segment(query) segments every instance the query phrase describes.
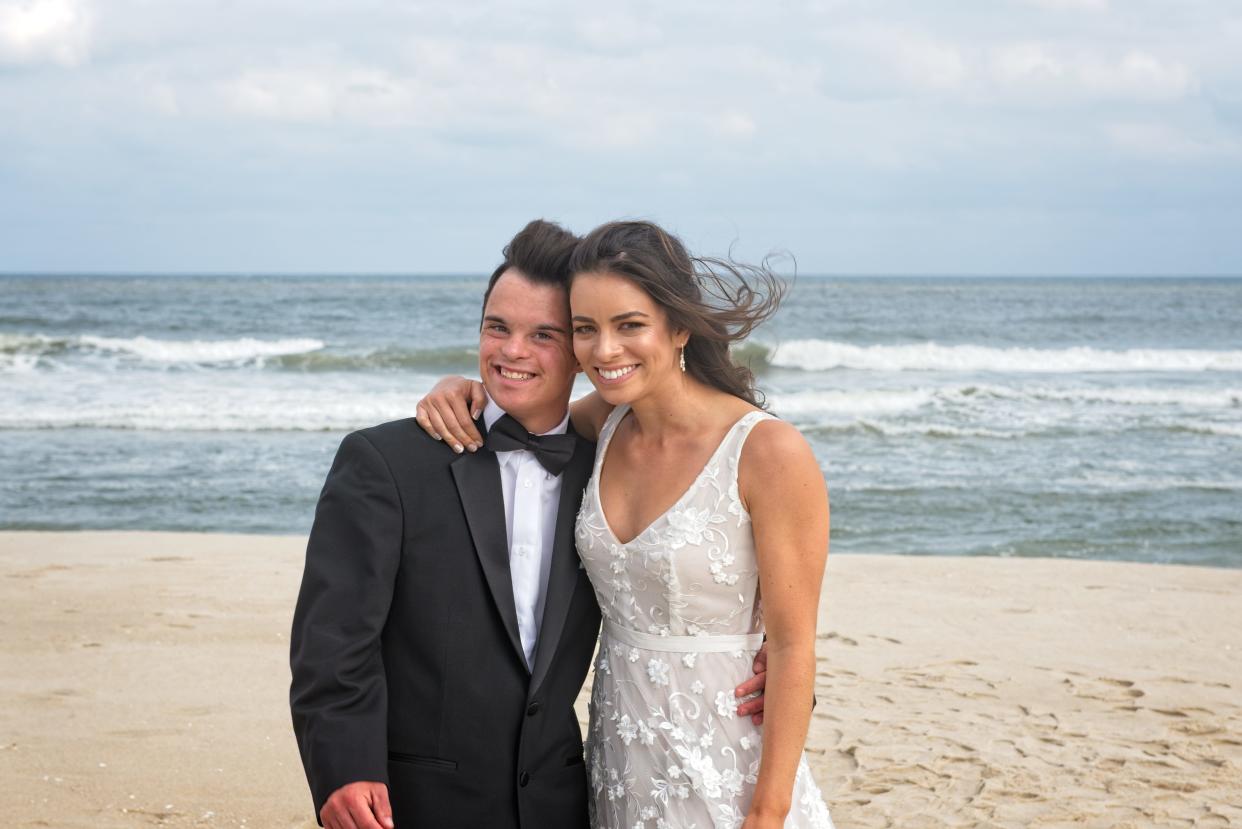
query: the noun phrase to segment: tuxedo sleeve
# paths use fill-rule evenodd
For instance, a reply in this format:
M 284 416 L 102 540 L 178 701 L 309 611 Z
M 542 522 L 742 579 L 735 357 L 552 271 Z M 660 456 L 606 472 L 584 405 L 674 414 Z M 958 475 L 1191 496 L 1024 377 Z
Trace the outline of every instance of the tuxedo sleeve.
M 295 735 L 312 794 L 316 819 L 328 797 L 338 788 L 353 781 L 387 782 L 387 689 L 380 640 L 389 611 L 400 557 L 403 525 L 399 493 L 384 458 L 365 436 L 355 431 L 342 441 L 319 498 L 306 552 L 305 568 L 292 622 L 290 704 Z

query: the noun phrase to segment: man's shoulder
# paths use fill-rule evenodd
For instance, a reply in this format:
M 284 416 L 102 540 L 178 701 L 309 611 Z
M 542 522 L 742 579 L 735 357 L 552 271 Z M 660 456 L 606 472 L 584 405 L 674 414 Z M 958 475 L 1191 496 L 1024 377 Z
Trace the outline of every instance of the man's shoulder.
M 438 458 L 449 460 L 457 456 L 444 442 L 433 439 L 419 426 L 415 418 L 411 417 L 382 423 L 356 430 L 345 437 L 348 439 L 356 436 L 363 439 L 386 458 L 416 459 L 423 462 Z
M 577 440 L 578 445 L 593 452 L 596 446 L 596 442 L 588 439 L 573 428 L 572 421 L 568 426 L 567 433 L 572 434 Z

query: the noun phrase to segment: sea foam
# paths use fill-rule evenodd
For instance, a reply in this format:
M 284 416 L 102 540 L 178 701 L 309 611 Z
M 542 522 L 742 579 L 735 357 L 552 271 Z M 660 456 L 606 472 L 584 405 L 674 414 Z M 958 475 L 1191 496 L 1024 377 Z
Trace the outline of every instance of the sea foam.
M 1027 372 L 1075 373 L 1164 371 L 1169 372 L 1242 371 L 1242 350 L 1148 349 L 1106 350 L 1083 346 L 1060 349 L 1014 347 L 1004 348 L 969 344 L 943 345 L 933 342 L 913 344 L 860 346 L 832 340 L 803 339 L 787 341 L 769 348 L 766 362 L 772 366 L 810 371 L 823 371 L 840 368 L 880 371 Z
M 126 338 L 86 335 L 56 337 L 40 334 L 0 334 L 0 373 L 28 372 L 38 369 L 54 369 L 85 361 L 111 361 L 131 367 L 209 366 L 227 368 L 254 368 L 308 372 L 407 369 L 437 369 L 456 372 L 470 369 L 477 364 L 478 347 L 468 345 L 433 348 L 410 348 L 395 346 L 354 352 L 330 351 L 323 340 L 312 338 L 261 339 L 256 337 L 216 340 L 172 340 L 141 336 Z
M 253 337 L 219 340 L 181 340 L 159 339 L 143 336 L 124 338 L 91 335 L 51 336 L 40 334 L 0 334 L 0 369 L 10 371 L 28 371 L 40 366 L 48 366 L 76 357 L 108 357 L 133 362 L 160 365 L 185 365 L 242 364 L 271 358 L 315 352 L 326 347 L 322 340 L 311 338 L 290 338 L 266 340 Z
M 296 338 L 272 340 L 263 340 L 251 337 L 225 340 L 190 340 L 184 341 L 155 339 L 144 336 L 121 338 L 84 335 L 76 339 L 82 346 L 100 351 L 132 355 L 142 360 L 157 363 L 213 364 L 218 363 L 239 363 L 265 358 L 316 351 L 325 347 L 323 341 L 310 338 Z

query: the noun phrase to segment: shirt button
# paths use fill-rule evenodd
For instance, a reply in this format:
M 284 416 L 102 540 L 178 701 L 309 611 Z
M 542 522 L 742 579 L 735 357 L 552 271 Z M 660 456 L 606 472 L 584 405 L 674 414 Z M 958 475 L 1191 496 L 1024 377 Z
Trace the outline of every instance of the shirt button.
M 523 787 L 527 786 L 530 781 L 530 776 L 528 772 L 523 771 L 520 775 L 518 781 L 520 786 Z
M 526 479 L 525 481 L 524 479 L 523 485 L 525 488 L 529 488 L 532 486 L 532 482 L 530 479 Z

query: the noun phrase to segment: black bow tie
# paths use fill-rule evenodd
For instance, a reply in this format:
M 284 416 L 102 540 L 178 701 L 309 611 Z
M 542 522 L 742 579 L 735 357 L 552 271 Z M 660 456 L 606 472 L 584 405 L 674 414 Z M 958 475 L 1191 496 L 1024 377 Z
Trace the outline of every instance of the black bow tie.
M 494 452 L 525 450 L 532 452 L 540 464 L 552 475 L 559 475 L 573 455 L 577 436 L 570 434 L 536 435 L 531 434 L 517 421 L 506 413 L 497 420 L 487 432 L 485 439 L 485 447 Z

